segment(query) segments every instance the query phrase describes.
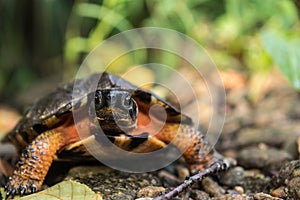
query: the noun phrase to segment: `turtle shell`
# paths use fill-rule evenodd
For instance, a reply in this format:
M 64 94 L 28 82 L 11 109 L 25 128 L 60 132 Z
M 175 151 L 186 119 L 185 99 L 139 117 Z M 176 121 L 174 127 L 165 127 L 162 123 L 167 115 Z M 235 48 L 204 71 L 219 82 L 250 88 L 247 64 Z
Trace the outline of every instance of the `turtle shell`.
M 79 108 L 83 106 L 87 97 L 94 93 L 93 83 L 98 82 L 96 90 L 111 89 L 126 89 L 132 93 L 132 97 L 136 102 L 138 106 L 139 112 L 148 112 L 151 106 L 156 104 L 162 106 L 167 114 L 166 122 L 191 124 L 192 120 L 188 117 L 182 114 L 172 105 L 150 92 L 139 88 L 119 77 L 105 72 L 100 74 L 94 74 L 88 77 L 82 79 L 76 80 L 76 88 L 74 91 L 74 82 L 62 86 L 58 88 L 53 92 L 37 101 L 19 122 L 12 132 L 11 132 L 4 138 L 4 142 L 8 141 L 13 142 L 16 147 L 21 150 L 32 141 L 40 134 L 46 131 L 60 126 L 66 119 L 69 114 L 71 114 L 74 108 Z M 161 112 L 159 111 L 153 113 L 157 119 L 160 119 Z

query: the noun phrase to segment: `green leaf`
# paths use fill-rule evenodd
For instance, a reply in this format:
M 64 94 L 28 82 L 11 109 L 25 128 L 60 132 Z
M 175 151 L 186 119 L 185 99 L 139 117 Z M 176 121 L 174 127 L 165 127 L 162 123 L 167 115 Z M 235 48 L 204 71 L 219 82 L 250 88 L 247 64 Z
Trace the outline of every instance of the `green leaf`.
M 5 196 L 5 192 L 4 188 L 0 188 L 0 199 L 6 199 L 4 198 Z
M 296 89 L 300 90 L 300 45 L 299 47 L 300 42 L 299 40 L 293 39 L 288 40 L 271 32 L 266 31 L 261 34 L 263 45 L 265 49 L 272 59 L 282 72 L 293 85 Z
M 85 185 L 75 181 L 64 181 L 49 188 L 40 192 L 22 197 L 16 197 L 13 199 L 22 200 L 41 200 L 39 199 L 48 200 L 66 200 L 70 199 L 75 200 L 103 200 L 102 196 L 93 192 L 90 188 Z

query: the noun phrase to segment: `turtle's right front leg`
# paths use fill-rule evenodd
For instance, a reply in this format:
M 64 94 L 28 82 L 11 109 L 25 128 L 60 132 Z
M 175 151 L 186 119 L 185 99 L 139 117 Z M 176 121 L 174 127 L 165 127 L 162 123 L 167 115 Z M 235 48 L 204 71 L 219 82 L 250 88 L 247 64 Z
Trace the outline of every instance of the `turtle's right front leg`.
M 65 140 L 61 131 L 51 130 L 53 131 L 48 131 L 41 134 L 26 147 L 23 152 L 17 164 L 12 176 L 9 178 L 8 182 L 5 187 L 7 196 L 18 194 L 22 195 L 24 194 L 33 193 L 40 189 L 47 173 L 56 154 L 65 144 Z

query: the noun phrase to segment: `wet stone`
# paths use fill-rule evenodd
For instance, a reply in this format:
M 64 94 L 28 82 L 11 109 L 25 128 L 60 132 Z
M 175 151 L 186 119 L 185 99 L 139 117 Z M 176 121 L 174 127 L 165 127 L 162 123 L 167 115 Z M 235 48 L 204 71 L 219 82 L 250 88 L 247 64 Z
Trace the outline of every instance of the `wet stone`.
M 270 171 L 275 171 L 279 170 L 283 163 L 284 163 L 291 160 L 292 159 L 291 155 L 284 151 L 273 148 L 266 148 L 252 147 L 248 147 L 250 148 L 245 148 L 245 149 L 238 153 L 237 160 L 238 160 L 238 164 L 246 168 L 256 168 L 263 169 L 261 170 L 272 172 Z
M 205 192 L 214 197 L 223 195 L 224 193 L 225 195 L 225 190 L 220 186 L 219 186 L 217 182 L 213 181 L 211 178 L 207 177 L 208 178 L 203 179 L 202 184 L 202 186 Z
M 275 147 L 280 147 L 285 141 L 287 137 L 286 136 L 287 134 L 277 128 L 258 129 L 252 128 L 247 128 L 242 130 L 241 130 L 238 135 L 236 141 L 236 146 L 239 147 L 255 145 L 261 143 L 267 144 L 267 145 Z
M 154 174 L 148 173 L 140 173 L 138 174 L 121 172 L 107 167 L 101 166 L 80 166 L 74 168 L 70 170 L 66 178 L 68 180 L 75 180 L 80 182 L 90 187 L 93 191 L 101 193 L 104 197 L 105 200 L 131 199 L 135 199 L 138 191 L 142 188 L 149 186 L 161 186 L 161 182 L 158 177 Z

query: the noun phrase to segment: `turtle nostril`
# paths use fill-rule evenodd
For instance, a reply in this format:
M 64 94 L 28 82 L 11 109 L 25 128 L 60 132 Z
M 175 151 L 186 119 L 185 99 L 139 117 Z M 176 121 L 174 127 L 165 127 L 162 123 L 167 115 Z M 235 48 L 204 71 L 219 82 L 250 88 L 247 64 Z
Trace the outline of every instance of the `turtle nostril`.
M 107 105 L 115 106 L 117 102 L 117 96 L 115 94 L 109 93 L 106 95 L 106 99 Z

